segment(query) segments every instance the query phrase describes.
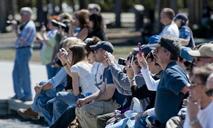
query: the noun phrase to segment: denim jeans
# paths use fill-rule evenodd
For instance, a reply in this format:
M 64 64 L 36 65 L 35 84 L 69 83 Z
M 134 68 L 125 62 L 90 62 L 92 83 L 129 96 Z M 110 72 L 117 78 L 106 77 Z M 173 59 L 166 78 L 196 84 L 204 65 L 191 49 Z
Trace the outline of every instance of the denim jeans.
M 13 86 L 16 98 L 20 99 L 22 98 L 27 99 L 31 99 L 32 97 L 31 84 L 30 71 L 29 66 L 29 62 L 31 58 L 32 54 L 32 50 L 33 49 L 25 47 L 27 48 L 17 48 L 16 50 L 16 54 L 14 64 L 13 73 L 12 71 L 13 81 Z
M 52 65 L 51 64 L 47 64 L 46 67 L 48 79 L 50 79 L 55 76 L 60 69 L 59 67 L 52 67 Z
M 55 121 L 52 126 L 49 127 L 51 128 L 67 128 L 72 121 L 74 120 L 76 115 L 75 114 L 75 106 L 69 106 L 66 110 L 60 117 L 60 118 Z
M 53 125 L 56 121 L 57 120 L 61 117 L 64 112 L 65 114 L 68 107 L 72 108 L 70 107 L 75 107 L 76 105 L 76 101 L 80 98 L 84 96 L 79 95 L 81 96 L 76 96 L 70 92 L 62 91 L 60 92 L 58 92 L 55 98 L 54 98 L 47 102 L 52 103 L 53 103 L 53 114 L 52 123 Z
M 49 103 L 48 101 L 56 97 L 57 92 L 62 90 L 63 86 L 61 85 L 62 86 L 58 86 L 56 89 L 54 88 L 51 89 L 46 91 L 41 91 L 40 94 L 36 95 L 34 99 L 34 101 L 32 105 L 32 110 L 36 112 L 37 112 L 43 116 L 49 125 L 53 124 L 52 123 L 53 113 L 53 103 Z

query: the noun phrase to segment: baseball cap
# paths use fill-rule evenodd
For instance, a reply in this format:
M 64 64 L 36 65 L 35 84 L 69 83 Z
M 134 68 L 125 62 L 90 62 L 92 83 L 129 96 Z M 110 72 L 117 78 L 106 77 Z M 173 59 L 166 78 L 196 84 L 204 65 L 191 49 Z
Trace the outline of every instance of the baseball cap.
M 179 19 L 183 21 L 184 21 L 185 24 L 188 20 L 188 17 L 185 15 L 181 13 L 179 13 L 175 16 L 174 20 L 178 20 Z
M 189 51 L 192 49 L 188 47 L 182 46 L 180 49 L 180 57 L 187 61 L 188 62 L 192 63 L 193 62 L 193 58 L 190 54 L 189 56 L 188 50 Z
M 189 55 L 193 56 L 194 57 L 213 57 L 213 44 L 212 43 L 208 43 L 203 45 L 197 50 L 192 50 L 188 51 Z
M 95 45 L 91 45 L 90 48 L 94 50 L 100 49 L 101 48 L 108 52 L 113 53 L 113 44 L 112 46 L 111 42 L 107 41 L 100 41 Z

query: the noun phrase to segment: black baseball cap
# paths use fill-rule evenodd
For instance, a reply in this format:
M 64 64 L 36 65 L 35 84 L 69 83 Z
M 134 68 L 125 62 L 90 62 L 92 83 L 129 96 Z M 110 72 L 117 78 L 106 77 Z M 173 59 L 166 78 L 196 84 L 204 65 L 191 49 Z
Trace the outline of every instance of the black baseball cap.
M 91 45 L 90 48 L 94 50 L 100 49 L 101 48 L 108 52 L 113 53 L 113 44 L 112 46 L 111 42 L 107 41 L 100 41 L 95 45 Z

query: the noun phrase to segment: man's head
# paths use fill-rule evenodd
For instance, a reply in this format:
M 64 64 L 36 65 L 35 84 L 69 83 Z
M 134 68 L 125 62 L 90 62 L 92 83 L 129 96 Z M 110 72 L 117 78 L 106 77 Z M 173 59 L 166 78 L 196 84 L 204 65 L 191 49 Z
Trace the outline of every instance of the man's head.
M 20 13 L 22 21 L 23 22 L 29 21 L 30 20 L 32 15 L 32 11 L 31 8 L 27 7 L 23 7 L 22 9 L 21 7 Z
M 100 14 L 101 10 L 101 8 L 98 4 L 92 3 L 88 5 L 88 9 L 91 14 L 95 14 L 93 13 L 97 14 Z
M 100 41 L 95 45 L 93 45 L 89 47 L 95 51 L 95 55 L 96 61 L 101 62 L 103 62 L 105 60 L 105 56 L 106 52 L 113 53 L 113 46 L 110 42 L 106 41 Z
M 160 21 L 163 25 L 167 25 L 171 23 L 175 15 L 175 12 L 170 8 L 163 8 L 163 9 L 160 14 Z
M 188 21 L 188 17 L 185 15 L 181 13 L 179 13 L 175 16 L 174 21 L 177 25 L 179 27 L 186 25 L 187 25 Z
M 193 50 L 189 51 L 189 54 L 193 57 L 195 57 L 196 62 L 194 63 L 198 66 L 202 66 L 205 65 L 209 63 L 213 63 L 213 45 L 212 43 L 208 43 L 203 45 L 197 50 Z
M 167 64 L 173 60 L 176 61 L 179 55 L 180 51 L 180 47 L 178 42 L 172 39 L 162 37 L 159 44 L 156 45 L 158 45 L 156 49 L 155 50 L 154 55 L 155 53 L 155 57 L 157 61 L 157 64 L 158 62 L 161 66 L 163 64 Z
M 195 67 L 193 70 L 193 74 L 191 78 L 192 85 L 190 87 L 190 92 L 193 99 L 198 101 L 201 100 L 202 100 L 203 96 L 204 96 L 206 91 L 207 91 L 207 80 L 210 75 L 213 71 L 213 66 L 211 63 L 210 65 L 206 65 L 201 67 Z

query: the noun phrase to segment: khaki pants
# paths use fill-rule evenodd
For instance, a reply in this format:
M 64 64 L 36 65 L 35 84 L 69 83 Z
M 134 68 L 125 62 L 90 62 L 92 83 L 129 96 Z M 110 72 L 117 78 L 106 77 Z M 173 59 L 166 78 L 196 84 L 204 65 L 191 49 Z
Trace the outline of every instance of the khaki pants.
M 100 115 L 112 112 L 118 108 L 119 108 L 119 105 L 115 102 L 114 102 L 111 100 L 107 101 L 96 101 L 89 104 L 83 106 L 79 108 L 76 108 L 76 115 L 79 121 L 82 128 L 101 128 L 97 126 L 97 116 Z

